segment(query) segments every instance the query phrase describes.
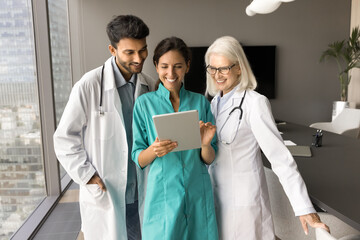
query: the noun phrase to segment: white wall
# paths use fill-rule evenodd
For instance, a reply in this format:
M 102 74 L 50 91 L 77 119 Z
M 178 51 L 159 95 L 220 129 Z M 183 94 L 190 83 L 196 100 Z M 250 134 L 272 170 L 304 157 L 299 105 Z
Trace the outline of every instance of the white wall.
M 85 52 L 80 58 L 84 67 L 84 72 L 102 64 L 110 55 L 107 50 L 108 42 L 105 30 L 106 25 L 113 16 L 121 14 L 133 14 L 138 16 L 146 22 L 150 29 L 150 35 L 148 39 L 149 55 L 144 71 L 156 78 L 151 59 L 154 47 L 163 38 L 174 35 L 184 39 L 189 46 L 208 46 L 218 37 L 225 35 L 232 35 L 245 45 L 277 45 L 277 74 L 276 99 L 271 100 L 273 111 L 275 118 L 305 125 L 315 122 L 331 120 L 332 101 L 340 99 L 340 85 L 337 79 L 337 70 L 335 62 L 318 63 L 319 57 L 329 43 L 346 38 L 349 33 L 351 4 L 351 0 L 299 0 L 289 3 L 284 3 L 272 14 L 249 17 L 245 14 L 245 8 L 252 1 L 236 0 L 190 0 L 176 1 L 154 0 L 150 1 L 142 0 L 79 0 L 70 2 L 71 29 L 78 29 L 74 32 L 76 41 L 72 41 L 73 51 L 83 48 Z
M 351 70 L 351 81 L 349 85 L 349 94 L 348 99 L 350 103 L 354 106 L 354 105 L 358 108 L 360 108 L 360 68 L 356 68 Z M 360 27 L 360 0 L 352 0 L 351 15 L 351 27 L 350 32 L 351 34 L 351 30 L 357 26 Z

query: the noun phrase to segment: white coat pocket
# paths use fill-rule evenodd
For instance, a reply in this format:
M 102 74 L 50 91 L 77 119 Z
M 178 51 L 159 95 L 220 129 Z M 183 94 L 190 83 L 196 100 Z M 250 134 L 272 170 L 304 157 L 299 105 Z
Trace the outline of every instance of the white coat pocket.
M 97 184 L 88 184 L 84 187 L 83 191 L 80 191 L 80 196 L 82 199 L 82 204 L 87 208 L 92 208 L 95 206 L 100 206 L 105 209 L 109 206 L 109 202 L 107 194 L 107 192 L 102 191 L 99 185 Z
M 105 112 L 101 115 L 98 111 L 92 111 L 91 117 L 92 119 L 91 128 L 92 135 L 94 139 L 104 140 L 108 140 L 112 138 L 114 135 L 114 129 L 115 121 L 114 117 L 115 117 L 114 112 Z
M 103 192 L 98 184 L 87 184 L 86 187 L 89 193 L 96 198 L 101 196 Z
M 260 189 L 258 176 L 257 172 L 245 172 L 247 173 L 235 174 L 233 176 L 233 181 L 234 203 L 235 207 L 252 206 L 254 206 L 258 204 L 259 200 L 259 189 Z
M 108 192 L 103 192 L 97 184 L 88 184 L 80 187 L 80 197 L 79 202 L 80 206 L 81 218 L 86 224 L 83 224 L 82 227 L 83 232 L 91 233 L 93 239 L 105 239 L 102 237 L 99 238 L 99 235 L 103 236 L 107 236 L 108 232 L 104 232 L 98 233 L 98 231 L 94 232 L 94 229 L 98 229 L 99 222 L 99 215 L 103 220 L 104 218 L 103 222 L 112 222 L 114 218 L 115 213 L 113 213 L 112 206 L 113 206 L 110 202 L 110 200 Z M 106 227 L 107 231 L 110 229 Z

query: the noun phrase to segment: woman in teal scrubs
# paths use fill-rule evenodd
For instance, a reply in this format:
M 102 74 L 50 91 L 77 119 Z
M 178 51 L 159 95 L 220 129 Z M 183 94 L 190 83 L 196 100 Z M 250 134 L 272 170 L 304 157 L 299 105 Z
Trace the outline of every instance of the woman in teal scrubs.
M 161 41 L 155 49 L 153 59 L 160 81 L 157 91 L 144 94 L 137 99 L 134 106 L 133 133 L 133 143 L 132 158 L 140 169 L 149 168 L 142 229 L 142 235 L 143 239 L 195 240 L 218 239 L 218 235 L 211 183 L 206 165 L 211 164 L 215 158 L 216 142 L 214 121 L 208 100 L 202 95 L 185 90 L 183 84 L 184 76 L 189 71 L 191 53 L 189 49 L 181 39 L 172 36 Z M 197 110 L 199 114 L 202 146 L 198 149 L 175 152 L 171 152 L 178 144 L 169 140 L 159 142 L 152 119 L 154 115 L 184 111 Z

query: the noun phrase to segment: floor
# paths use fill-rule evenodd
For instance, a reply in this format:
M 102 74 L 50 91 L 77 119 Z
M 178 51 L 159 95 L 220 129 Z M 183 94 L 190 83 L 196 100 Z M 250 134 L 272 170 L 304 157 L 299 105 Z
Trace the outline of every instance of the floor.
M 79 186 L 73 182 L 59 202 L 48 218 L 44 224 L 33 239 L 36 240 L 85 240 L 80 230 L 81 226 L 80 212 L 79 207 L 78 199 L 79 193 Z
M 44 224 L 33 239 L 36 240 L 84 240 L 84 237 L 81 231 L 80 232 L 81 224 L 80 213 L 78 199 L 79 201 L 79 187 L 76 183 L 72 183 L 71 185 L 59 202 Z M 279 237 L 275 239 L 280 240 Z

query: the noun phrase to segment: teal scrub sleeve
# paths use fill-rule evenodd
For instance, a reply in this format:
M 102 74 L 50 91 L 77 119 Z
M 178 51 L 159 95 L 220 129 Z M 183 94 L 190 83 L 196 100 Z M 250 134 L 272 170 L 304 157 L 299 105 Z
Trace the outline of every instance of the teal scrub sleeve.
M 206 101 L 206 108 L 205 106 L 206 112 L 206 122 L 211 122 L 214 126 L 215 124 L 215 120 L 212 114 L 211 109 L 210 103 L 207 102 L 207 99 Z M 216 153 L 218 149 L 217 144 L 217 135 L 216 132 L 212 140 L 211 144 L 215 152 Z
M 142 108 L 140 99 L 138 98 L 135 102 L 135 103 L 133 111 L 133 121 L 132 126 L 133 132 L 133 136 L 132 155 L 131 153 L 132 159 L 141 170 L 143 168 L 139 165 L 138 158 L 138 157 L 141 152 L 149 147 L 148 140 L 146 124 L 145 123 L 146 111 L 143 111 Z

